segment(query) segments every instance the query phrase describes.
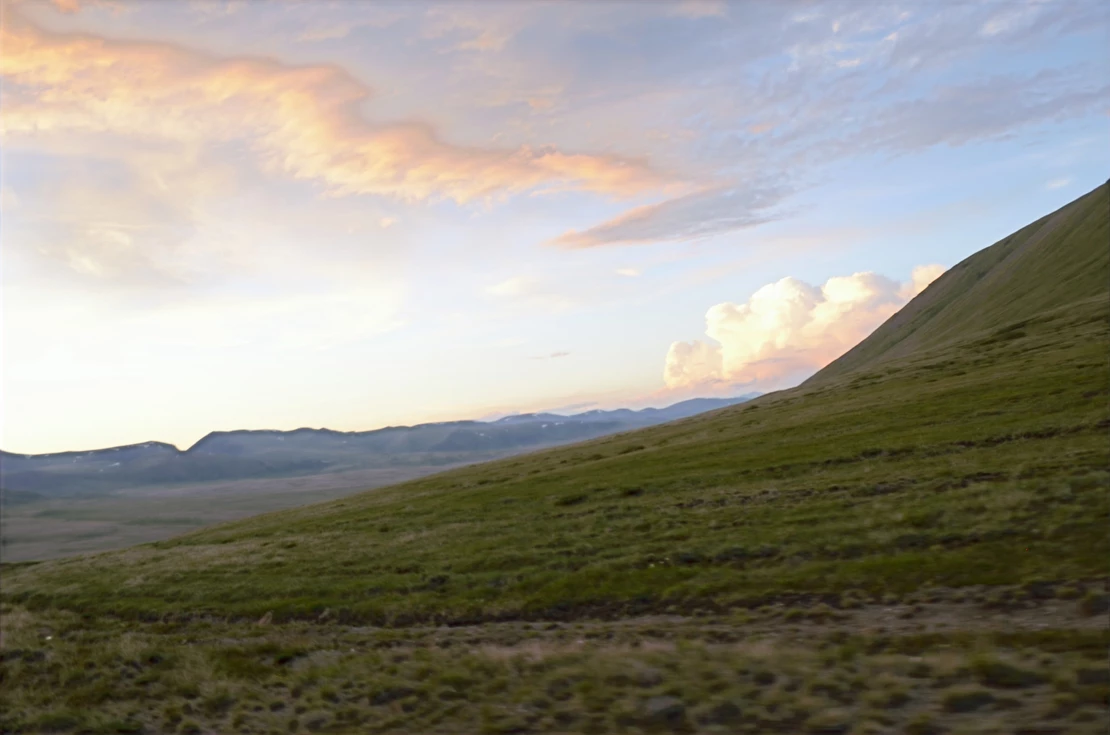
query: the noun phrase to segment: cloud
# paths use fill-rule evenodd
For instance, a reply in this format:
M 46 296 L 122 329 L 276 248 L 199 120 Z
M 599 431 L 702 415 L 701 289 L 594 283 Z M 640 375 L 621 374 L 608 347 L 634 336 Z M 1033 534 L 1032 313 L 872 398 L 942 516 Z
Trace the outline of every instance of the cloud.
M 0 185 L 0 214 L 5 213 L 9 213 L 17 209 L 20 205 L 20 198 L 11 187 Z
M 559 352 L 555 352 L 548 355 L 539 356 L 535 356 L 529 357 L 529 359 L 536 360 L 556 359 L 568 356 L 572 353 L 565 351 L 561 351 Z
M 242 251 L 237 236 L 229 232 L 250 216 L 243 213 L 246 197 L 232 197 L 241 182 L 230 167 L 215 158 L 201 160 L 187 153 L 177 153 L 142 145 L 129 152 L 104 140 L 100 156 L 66 155 L 66 149 L 51 157 L 5 145 L 8 171 L 23 171 L 34 165 L 35 177 L 20 177 L 20 207 L 5 210 L 5 250 L 10 262 L 17 260 L 36 270 L 66 278 L 99 283 L 109 290 L 120 287 L 178 288 L 210 278 L 223 279 L 238 272 L 242 263 L 235 262 Z M 250 224 L 256 238 L 262 226 Z
M 527 8 L 522 9 L 511 3 L 487 7 L 461 4 L 434 6 L 425 13 L 424 37 L 436 39 L 448 37 L 455 41 L 450 50 L 456 51 L 501 52 L 527 23 Z
M 301 32 L 297 37 L 298 41 L 309 43 L 340 39 L 349 35 L 358 25 L 354 23 L 328 25 L 308 28 Z
M 515 276 L 498 283 L 486 289 L 487 293 L 491 295 L 505 297 L 513 297 L 522 296 L 527 294 L 535 289 L 538 283 L 536 279 L 520 276 Z
M 615 271 L 616 274 L 622 276 L 632 278 L 638 277 L 642 274 L 641 270 L 634 268 L 620 268 Z
M 301 32 L 297 37 L 298 41 L 309 43 L 334 40 L 345 38 L 354 31 L 361 28 L 386 28 L 400 21 L 405 16 L 399 12 L 385 10 L 368 5 L 360 11 L 358 19 L 310 26 Z
M 737 186 L 696 192 L 654 204 L 634 208 L 608 221 L 580 232 L 572 230 L 552 240 L 547 244 L 569 249 L 695 239 L 773 221 L 781 215 L 771 209 L 786 197 L 788 191 L 783 185 L 753 184 L 743 187 Z
M 5 288 L 5 299 L 11 310 L 34 314 L 34 319 L 5 321 L 5 346 L 12 358 L 6 362 L 4 380 L 33 383 L 84 381 L 96 376 L 109 378 L 178 369 L 191 363 L 215 365 L 255 360 L 287 366 L 305 354 L 368 340 L 406 325 L 400 313 L 405 287 L 397 282 L 362 278 L 333 281 L 332 288 L 279 294 L 217 295 L 203 302 L 178 301 L 156 308 L 119 310 L 97 299 L 84 298 L 58 286 L 29 285 Z M 175 364 L 167 369 L 167 360 Z
M 576 305 L 577 301 L 562 290 L 543 280 L 529 276 L 513 276 L 486 289 L 486 293 L 493 297 L 517 304 L 554 312 L 562 312 Z
M 579 402 L 558 406 L 554 408 L 546 409 L 539 412 L 546 413 L 570 414 L 570 412 L 579 411 L 595 407 L 599 405 L 596 401 L 587 401 L 585 402 Z
M 664 380 L 668 388 L 673 388 L 720 381 L 722 368 L 722 350 L 698 339 L 690 342 L 675 342 L 671 346 L 666 359 Z
M 382 229 L 387 229 L 398 222 L 398 219 L 394 217 L 387 217 L 380 218 L 379 224 Z
M 107 9 L 116 14 L 124 11 L 125 7 L 122 3 L 111 0 L 50 0 L 51 4 L 58 12 L 69 15 L 78 13 L 85 8 L 92 7 L 99 7 Z
M 1 33 L 5 52 L 0 59 L 6 94 L 2 131 L 7 141 L 31 141 L 56 136 L 116 136 L 135 141 L 163 140 L 191 146 L 243 145 L 265 172 L 317 183 L 331 196 L 373 194 L 409 201 L 448 199 L 463 203 L 526 191 L 544 185 L 626 197 L 660 189 L 668 181 L 641 158 L 562 152 L 552 147 L 505 149 L 460 146 L 443 141 L 430 126 L 417 122 L 371 124 L 357 110 L 371 96 L 369 89 L 336 65 L 291 66 L 264 59 L 211 57 L 168 45 L 116 41 L 88 35 L 56 34 L 41 30 L 12 12 Z
M 1062 188 L 1068 186 L 1071 182 L 1071 178 L 1057 178 L 1046 183 L 1046 188 L 1052 190 Z
M 940 88 L 925 96 L 892 104 L 849 138 L 848 151 L 866 148 L 912 152 L 940 145 L 957 146 L 980 140 L 997 139 L 1012 135 L 1018 128 L 1079 117 L 1104 107 L 1110 99 L 1110 86 L 1089 68 L 1049 69 L 1030 76 L 1006 75 Z
M 673 15 L 692 19 L 709 18 L 716 18 L 725 17 L 728 13 L 727 3 L 722 0 L 683 0 L 669 12 Z
M 664 381 L 668 390 L 715 389 L 741 386 L 763 390 L 780 388 L 805 377 L 828 364 L 863 339 L 944 271 L 941 265 L 915 267 L 909 283 L 902 284 L 868 271 L 829 279 L 821 288 L 787 277 L 758 289 L 745 304 L 723 303 L 712 307 L 706 314 L 707 334 L 716 344 L 699 340 L 672 343 L 665 360 Z
M 929 285 L 943 274 L 946 269 L 942 266 L 938 264 L 916 266 L 911 273 L 911 278 L 909 282 L 903 285 L 899 292 L 900 297 L 908 301 L 926 289 Z

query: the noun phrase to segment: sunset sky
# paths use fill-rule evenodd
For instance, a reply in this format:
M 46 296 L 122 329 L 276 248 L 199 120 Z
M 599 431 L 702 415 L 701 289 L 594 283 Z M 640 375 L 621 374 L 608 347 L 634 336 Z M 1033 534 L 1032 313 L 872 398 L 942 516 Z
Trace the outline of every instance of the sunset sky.
M 3 0 L 1 49 L 2 449 L 33 453 L 161 440 L 186 447 L 213 429 L 318 427 L 352 430 L 527 411 L 660 406 L 695 396 L 726 396 L 793 386 L 860 340 L 947 267 L 1103 182 L 1110 173 L 1110 12 L 1093 0 L 901 2 L 523 2 L 133 2 Z

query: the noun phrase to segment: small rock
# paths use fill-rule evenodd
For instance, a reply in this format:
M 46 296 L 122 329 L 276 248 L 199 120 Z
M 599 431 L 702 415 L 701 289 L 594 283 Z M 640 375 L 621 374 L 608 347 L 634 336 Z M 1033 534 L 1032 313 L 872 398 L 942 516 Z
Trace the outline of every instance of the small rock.
M 977 710 L 993 702 L 995 698 L 990 692 L 978 690 L 969 690 L 971 691 L 954 692 L 945 697 L 945 709 L 950 712 L 957 713 L 965 713 Z
M 773 672 L 767 671 L 759 671 L 753 677 L 755 682 L 762 686 L 767 686 L 771 685 L 775 682 L 777 677 Z
M 374 706 L 382 706 L 398 700 L 406 698 L 415 693 L 413 689 L 406 687 L 393 687 L 381 690 L 377 692 L 370 697 L 370 704 Z
M 1076 672 L 1077 676 L 1077 682 L 1081 685 L 1086 686 L 1095 685 L 1110 684 L 1110 668 L 1091 668 L 1081 669 Z
M 1110 595 L 1090 594 L 1079 603 L 1080 612 L 1087 616 L 1103 615 L 1110 611 Z
M 331 718 L 329 714 L 325 712 L 311 712 L 305 715 L 304 726 L 310 731 L 319 731 L 324 729 L 330 724 Z
M 638 668 L 634 675 L 634 681 L 638 686 L 646 688 L 656 686 L 662 682 L 664 678 L 663 674 L 657 669 L 650 667 Z
M 263 617 L 258 620 L 258 625 L 268 625 L 272 622 L 273 616 L 272 611 L 268 611 Z
M 705 719 L 708 724 L 719 724 L 724 725 L 736 723 L 741 719 L 742 713 L 741 709 L 735 704 L 731 702 L 723 702 L 713 707 L 707 714 Z
M 674 697 L 666 696 L 657 696 L 649 699 L 645 702 L 643 710 L 646 723 L 650 725 L 675 727 L 681 724 L 685 718 L 686 709 L 682 701 Z

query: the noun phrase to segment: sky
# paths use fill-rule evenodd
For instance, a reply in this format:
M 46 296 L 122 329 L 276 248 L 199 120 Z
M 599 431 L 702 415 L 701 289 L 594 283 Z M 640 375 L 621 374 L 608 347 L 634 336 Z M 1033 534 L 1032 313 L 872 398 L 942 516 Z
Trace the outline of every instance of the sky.
M 160 440 L 187 447 L 211 430 L 316 427 L 351 430 L 545 410 L 662 406 L 696 396 L 728 396 L 793 386 L 860 341 L 945 269 L 1104 182 L 1110 171 L 1110 9 L 1084 0 L 797 2 L 691 0 L 419 2 L 0 0 L 0 361 L 0 448 L 34 454 Z

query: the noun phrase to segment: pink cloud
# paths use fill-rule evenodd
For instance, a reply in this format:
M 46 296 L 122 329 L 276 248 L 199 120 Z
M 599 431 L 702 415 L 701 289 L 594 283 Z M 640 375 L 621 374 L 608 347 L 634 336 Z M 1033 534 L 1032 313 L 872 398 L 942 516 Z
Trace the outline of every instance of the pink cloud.
M 577 189 L 624 197 L 661 189 L 668 182 L 643 160 L 523 147 L 514 150 L 453 145 L 441 139 L 430 126 L 415 122 L 375 125 L 362 118 L 357 107 L 371 96 L 369 89 L 338 66 L 290 66 L 264 59 L 212 57 L 170 45 L 116 41 L 89 35 L 55 34 L 36 27 L 12 11 L 2 31 L 3 53 L 0 70 L 7 81 L 3 131 L 12 140 L 40 139 L 54 135 L 115 135 L 138 141 L 171 141 L 188 147 L 233 141 L 245 142 L 262 168 L 272 173 L 321 183 L 330 195 L 375 194 L 411 201 L 446 198 L 461 202 L 502 196 L 543 186 Z

